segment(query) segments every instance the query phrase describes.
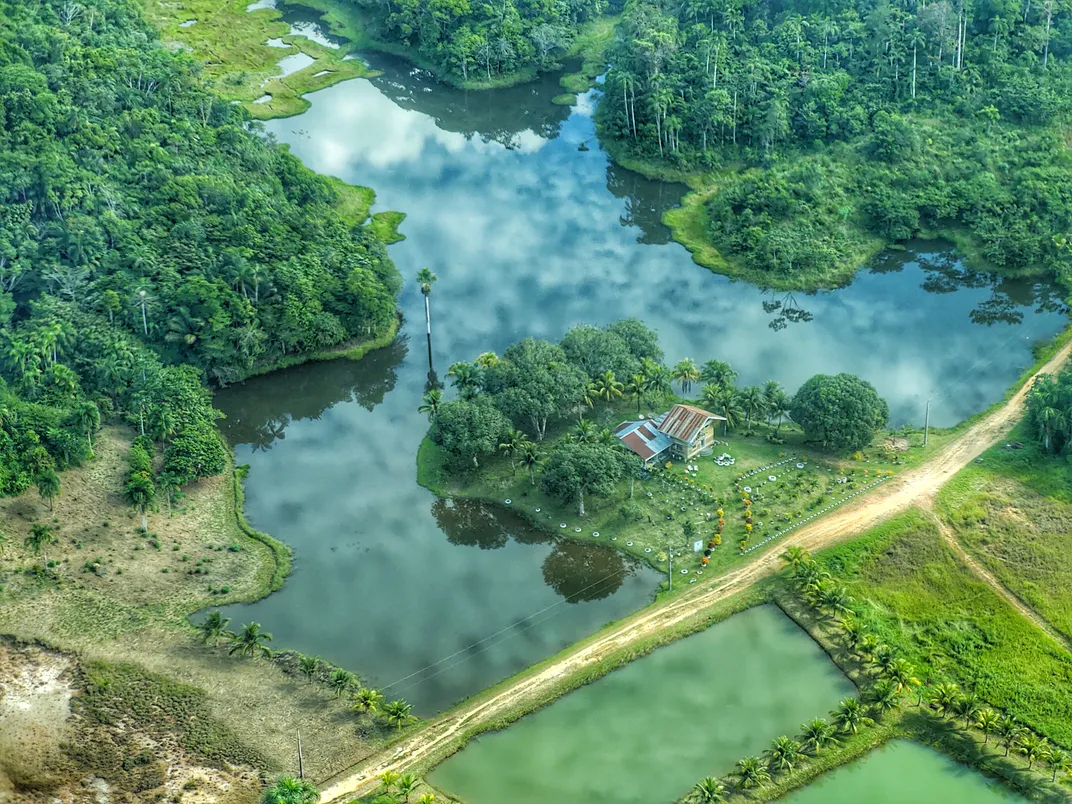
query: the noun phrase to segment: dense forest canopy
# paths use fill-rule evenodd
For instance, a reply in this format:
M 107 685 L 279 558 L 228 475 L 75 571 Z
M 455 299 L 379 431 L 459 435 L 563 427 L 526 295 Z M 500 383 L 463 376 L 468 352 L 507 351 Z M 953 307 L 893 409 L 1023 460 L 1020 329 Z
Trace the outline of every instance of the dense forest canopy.
M 578 26 L 597 17 L 609 9 L 606 0 L 496 0 L 492 3 L 473 0 L 355 0 L 372 18 L 374 35 L 383 41 L 406 45 L 443 74 L 466 82 L 470 79 L 492 81 L 498 77 L 522 71 L 546 69 L 554 67 L 556 57 L 569 48 Z
M 705 211 L 710 238 L 727 256 L 739 258 L 750 267 L 782 275 L 852 260 L 869 239 L 901 240 L 925 230 L 951 226 L 971 231 L 991 263 L 1013 269 L 1067 267 L 1068 249 L 1060 237 L 1072 229 L 1072 169 L 1067 152 L 1065 126 L 1072 99 L 1072 13 L 1058 0 L 813 1 L 691 0 L 673 4 L 636 0 L 629 5 L 614 46 L 600 116 L 603 132 L 629 154 L 682 167 L 725 171 Z
M 262 136 L 239 108 L 222 102 L 202 86 L 196 61 L 164 49 L 132 0 L 24 3 L 0 1 L 0 493 L 19 492 L 43 474 L 75 464 L 89 454 L 95 417 L 122 414 L 164 446 L 165 470 L 180 483 L 221 470 L 226 464 L 204 382 L 231 382 L 288 354 L 329 348 L 347 340 L 381 332 L 393 324 L 400 280 L 382 245 L 368 230 L 339 216 L 334 184 L 304 168 L 297 159 Z

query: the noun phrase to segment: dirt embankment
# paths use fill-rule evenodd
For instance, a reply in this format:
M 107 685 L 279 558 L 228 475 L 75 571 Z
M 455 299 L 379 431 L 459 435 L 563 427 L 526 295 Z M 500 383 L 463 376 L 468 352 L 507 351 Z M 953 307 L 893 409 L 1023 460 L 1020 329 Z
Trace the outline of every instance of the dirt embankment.
M 367 762 L 348 775 L 334 780 L 322 791 L 322 802 L 335 802 L 351 795 L 370 793 L 378 784 L 377 776 L 385 770 L 403 771 L 444 750 L 451 742 L 480 725 L 495 720 L 522 701 L 540 699 L 561 678 L 600 660 L 606 655 L 664 629 L 670 628 L 778 570 L 781 545 L 762 553 L 748 565 L 710 581 L 665 604 L 643 610 L 598 639 L 566 655 L 537 674 L 525 676 L 492 697 L 475 701 L 448 713 Z M 1004 404 L 967 429 L 927 463 L 882 486 L 871 495 L 797 531 L 791 542 L 813 551 L 863 533 L 921 500 L 928 500 L 950 478 L 1008 432 L 1022 415 L 1029 382 Z M 1072 352 L 1072 342 L 1060 349 L 1037 373 L 1053 373 L 1061 367 Z

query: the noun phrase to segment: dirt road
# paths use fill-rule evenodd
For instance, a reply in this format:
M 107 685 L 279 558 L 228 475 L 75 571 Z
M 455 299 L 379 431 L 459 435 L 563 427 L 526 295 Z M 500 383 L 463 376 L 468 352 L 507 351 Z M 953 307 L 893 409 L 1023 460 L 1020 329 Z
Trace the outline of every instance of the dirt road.
M 386 770 L 402 772 L 445 748 L 455 738 L 478 725 L 496 719 L 521 700 L 537 698 L 562 677 L 598 661 L 610 652 L 677 624 L 777 570 L 783 543 L 762 552 L 748 565 L 707 582 L 666 603 L 640 611 L 598 639 L 571 652 L 536 674 L 525 676 L 497 694 L 450 711 L 327 786 L 321 793 L 321 801 L 326 803 L 371 792 L 379 784 L 377 776 Z M 973 425 L 926 463 L 881 486 L 873 494 L 797 531 L 788 541 L 813 551 L 859 534 L 911 506 L 915 501 L 932 497 L 946 481 L 1008 432 L 1022 414 L 1027 384 L 1006 403 Z M 1072 346 L 1068 343 L 1038 373 L 1053 373 L 1068 359 Z

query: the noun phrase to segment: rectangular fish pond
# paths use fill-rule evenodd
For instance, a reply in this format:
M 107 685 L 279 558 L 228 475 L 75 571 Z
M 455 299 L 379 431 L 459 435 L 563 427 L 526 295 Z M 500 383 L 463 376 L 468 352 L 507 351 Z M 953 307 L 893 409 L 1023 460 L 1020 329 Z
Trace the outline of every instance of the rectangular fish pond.
M 758 754 L 780 734 L 794 734 L 802 723 L 825 714 L 856 689 L 811 638 L 773 605 L 748 610 L 692 636 L 662 648 L 570 694 L 503 731 L 481 736 L 436 768 L 428 777 L 431 784 L 469 804 L 652 804 L 675 801 L 703 776 L 725 774 L 742 756 Z
M 872 804 L 918 804 L 922 802 L 941 802 L 945 804 L 990 804 L 1024 802 L 1028 800 L 971 768 L 955 761 L 925 746 L 905 740 L 895 740 L 871 752 L 865 757 L 825 775 L 808 786 L 781 799 L 784 804 L 858 804 L 862 801 Z

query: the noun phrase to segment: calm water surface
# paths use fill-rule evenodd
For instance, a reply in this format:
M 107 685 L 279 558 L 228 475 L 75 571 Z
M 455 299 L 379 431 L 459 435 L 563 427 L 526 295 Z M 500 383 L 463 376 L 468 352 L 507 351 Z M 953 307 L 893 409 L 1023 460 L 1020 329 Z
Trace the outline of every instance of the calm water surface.
M 470 804 L 656 804 L 678 800 L 700 777 L 727 773 L 739 757 L 759 754 L 777 734 L 795 733 L 800 724 L 830 709 L 855 689 L 810 637 L 772 605 L 745 612 L 698 634 L 668 646 L 570 694 L 503 731 L 480 737 L 431 772 L 430 783 Z
M 572 325 L 637 315 L 658 329 L 669 358 L 730 359 L 746 384 L 776 378 L 792 390 L 814 372 L 854 371 L 872 381 L 889 400 L 897 421 L 921 421 L 923 400 L 933 395 L 932 423 L 950 424 L 996 400 L 1030 360 L 1030 344 L 1059 330 L 1064 321 L 1052 286 L 969 274 L 941 246 L 925 245 L 889 256 L 841 291 L 816 294 L 769 293 L 698 268 L 659 222 L 662 212 L 678 203 L 684 188 L 646 180 L 610 164 L 595 140 L 591 94 L 571 110 L 548 102 L 559 91 L 555 77 L 495 93 L 464 93 L 439 86 L 421 71 L 380 55 L 366 55 L 382 77 L 346 82 L 309 96 L 312 108 L 299 117 L 268 123 L 266 128 L 313 169 L 377 189 L 377 209 L 404 210 L 407 239 L 390 250 L 406 280 L 425 264 L 441 276 L 432 298 L 435 367 L 442 377 L 450 363 L 528 336 L 558 338 Z M 279 594 L 228 613 L 239 620 L 258 619 L 284 645 L 343 664 L 428 714 L 513 673 L 646 602 L 658 579 L 605 551 L 546 543 L 505 513 L 440 504 L 415 484 L 415 455 L 427 423 L 416 411 L 429 371 L 421 296 L 409 281 L 400 303 L 408 322 L 398 343 L 358 363 L 311 364 L 222 391 L 217 402 L 230 418 L 223 425 L 242 462 L 250 464 L 246 509 L 253 523 L 295 547 L 295 572 Z M 298 26 L 310 21 L 289 10 L 287 20 Z
M 988 779 L 978 772 L 922 745 L 902 740 L 897 740 L 871 752 L 862 759 L 821 777 L 805 788 L 786 797 L 785 804 L 858 804 L 862 801 L 872 804 L 918 804 L 922 802 L 942 802 L 946 804 L 995 804 L 999 802 L 1027 802 L 1025 798 Z

